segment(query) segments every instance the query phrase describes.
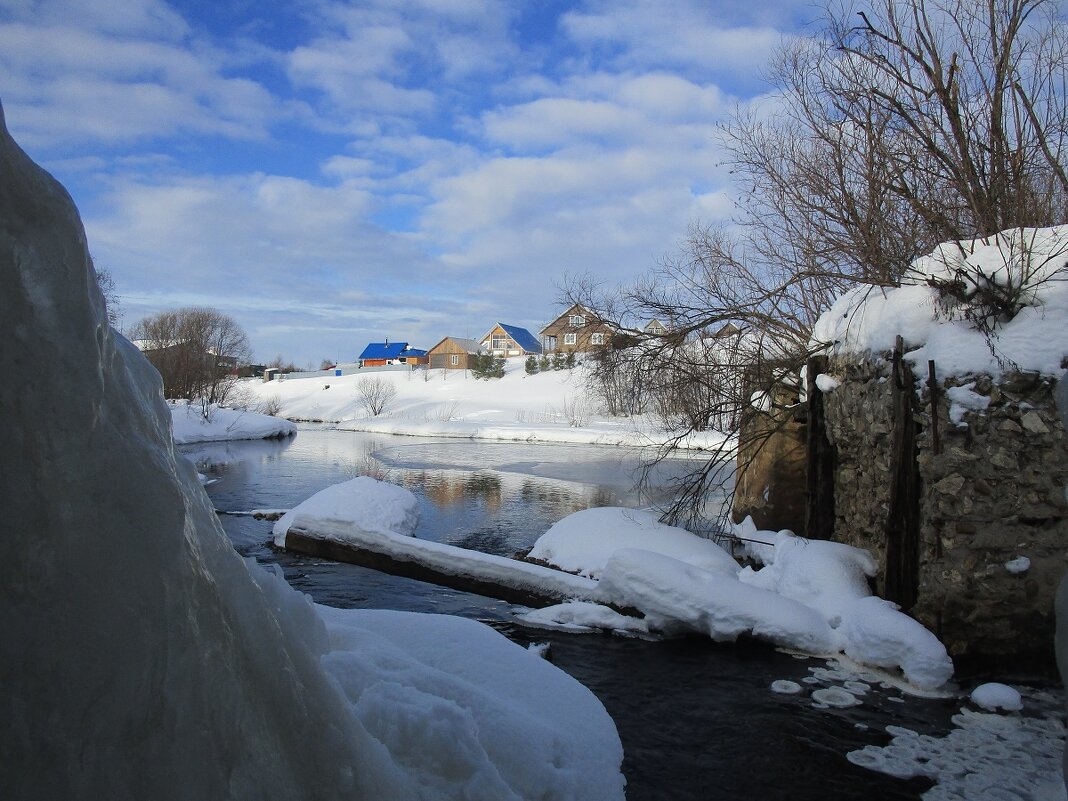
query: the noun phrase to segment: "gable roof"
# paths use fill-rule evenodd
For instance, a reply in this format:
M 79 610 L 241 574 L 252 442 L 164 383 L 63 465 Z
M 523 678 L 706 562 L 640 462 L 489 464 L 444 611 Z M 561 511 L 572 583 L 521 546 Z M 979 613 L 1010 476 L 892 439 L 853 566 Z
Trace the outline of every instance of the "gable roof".
M 368 344 L 358 358 L 359 360 L 372 359 L 392 359 L 399 358 L 404 350 L 408 348 L 408 342 L 388 342 L 386 343 L 372 343 Z
M 427 350 L 414 348 L 410 347 L 406 347 L 399 355 L 403 358 L 410 358 L 425 357 L 428 352 Z
M 430 351 L 435 350 L 446 341 L 450 341 L 456 344 L 467 352 L 473 354 L 479 354 L 481 351 L 481 345 L 474 340 L 465 338 L 446 336 L 431 348 Z
M 525 351 L 531 353 L 542 353 L 542 348 L 539 340 L 535 337 L 526 329 L 516 326 L 509 325 L 498 322 L 483 336 L 482 340 L 485 341 L 490 335 L 495 328 L 499 327 L 518 345 Z

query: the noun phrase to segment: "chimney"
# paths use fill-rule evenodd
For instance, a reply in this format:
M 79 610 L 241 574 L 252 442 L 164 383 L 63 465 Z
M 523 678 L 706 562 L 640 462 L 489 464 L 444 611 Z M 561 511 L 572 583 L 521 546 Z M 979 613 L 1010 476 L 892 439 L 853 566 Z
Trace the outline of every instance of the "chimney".
M 388 347 L 389 343 L 388 336 L 385 338 L 384 345 Z

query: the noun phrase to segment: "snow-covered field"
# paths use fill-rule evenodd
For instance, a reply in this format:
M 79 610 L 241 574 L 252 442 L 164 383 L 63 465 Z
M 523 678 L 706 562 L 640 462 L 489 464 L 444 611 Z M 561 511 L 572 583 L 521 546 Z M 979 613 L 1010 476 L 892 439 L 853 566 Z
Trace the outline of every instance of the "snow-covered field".
M 653 417 L 613 418 L 599 414 L 597 404 L 590 399 L 585 385 L 586 367 L 527 375 L 522 357 L 507 360 L 503 379 L 477 379 L 465 371 L 442 370 L 386 371 L 344 376 L 272 381 L 248 380 L 242 384 L 253 399 L 251 407 L 277 402 L 281 418 L 337 423 L 340 429 L 396 434 L 521 441 L 621 445 L 644 445 L 661 441 L 667 437 Z M 395 388 L 396 396 L 378 416 L 371 415 L 360 399 L 359 388 L 362 381 L 385 381 Z M 681 447 L 708 448 L 721 444 L 723 437 L 710 431 L 689 436 Z

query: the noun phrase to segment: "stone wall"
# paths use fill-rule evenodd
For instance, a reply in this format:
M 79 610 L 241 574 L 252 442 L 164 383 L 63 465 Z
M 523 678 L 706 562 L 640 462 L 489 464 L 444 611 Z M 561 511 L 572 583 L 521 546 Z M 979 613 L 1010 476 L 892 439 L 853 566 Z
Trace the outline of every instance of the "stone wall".
M 1068 437 L 1054 398 L 1055 381 L 1030 374 L 1011 374 L 995 384 L 988 376 L 953 377 L 937 390 L 937 407 L 932 413 L 930 393 L 923 384 L 914 410 L 919 429 L 915 459 L 920 478 L 920 554 L 918 600 L 911 613 L 940 636 L 951 654 L 998 656 L 1036 649 L 1035 643 L 1049 643 L 1053 630 L 1053 597 L 1068 564 Z M 869 549 L 885 564 L 885 523 L 890 500 L 892 429 L 890 370 L 888 363 L 837 359 L 827 368 L 840 385 L 826 396 L 828 438 L 837 449 L 835 539 Z M 1030 560 L 1029 568 L 1015 572 L 1005 566 L 1022 556 Z M 953 393 L 963 393 L 965 406 L 953 402 Z

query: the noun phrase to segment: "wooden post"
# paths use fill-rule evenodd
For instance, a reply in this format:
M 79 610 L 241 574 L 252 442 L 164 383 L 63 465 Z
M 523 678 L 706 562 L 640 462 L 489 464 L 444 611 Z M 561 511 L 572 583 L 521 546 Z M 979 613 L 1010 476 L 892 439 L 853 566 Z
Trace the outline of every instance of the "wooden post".
M 903 358 L 903 340 L 898 336 L 892 359 L 893 425 L 892 437 L 890 505 L 885 528 L 886 533 L 885 598 L 898 604 L 907 612 L 917 601 L 919 570 L 919 474 L 916 458 L 915 383 L 911 367 Z
M 827 369 L 827 356 L 815 356 L 809 359 L 807 367 L 807 417 L 806 440 L 807 454 L 806 487 L 805 536 L 818 539 L 833 539 L 835 515 L 834 479 L 837 453 L 827 437 L 824 396 L 816 384 L 816 377 Z
M 937 455 L 941 453 L 940 440 L 938 425 L 938 403 L 940 390 L 938 385 L 935 364 L 933 360 L 928 360 L 928 384 L 929 400 L 931 412 L 931 430 L 932 450 L 933 454 Z

